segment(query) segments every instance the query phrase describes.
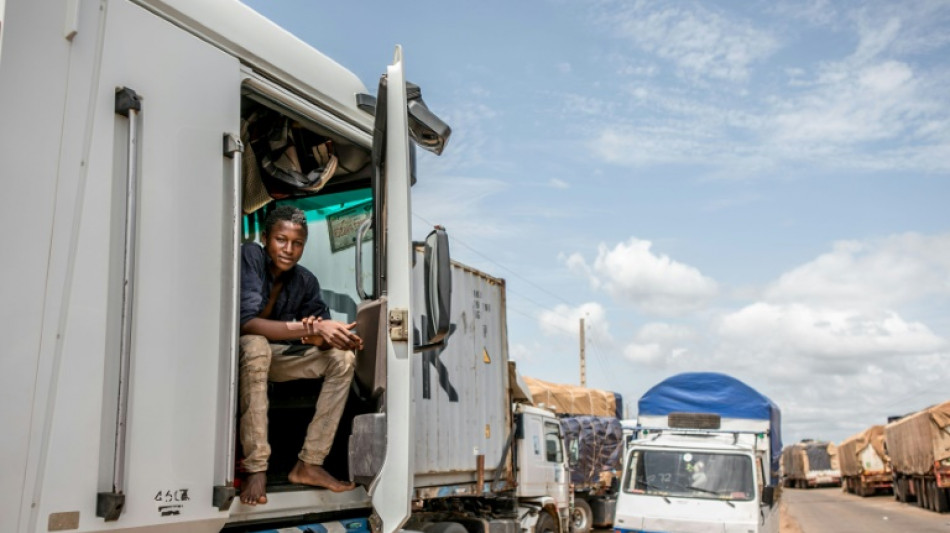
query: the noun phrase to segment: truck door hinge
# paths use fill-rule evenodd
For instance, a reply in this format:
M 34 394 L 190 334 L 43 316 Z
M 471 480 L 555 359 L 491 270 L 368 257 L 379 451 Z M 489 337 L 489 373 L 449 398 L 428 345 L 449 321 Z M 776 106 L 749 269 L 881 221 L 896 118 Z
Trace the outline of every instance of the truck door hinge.
M 409 337 L 409 333 L 408 326 L 409 322 L 408 317 L 408 309 L 397 308 L 389 310 L 389 323 L 390 337 L 392 341 L 408 341 Z

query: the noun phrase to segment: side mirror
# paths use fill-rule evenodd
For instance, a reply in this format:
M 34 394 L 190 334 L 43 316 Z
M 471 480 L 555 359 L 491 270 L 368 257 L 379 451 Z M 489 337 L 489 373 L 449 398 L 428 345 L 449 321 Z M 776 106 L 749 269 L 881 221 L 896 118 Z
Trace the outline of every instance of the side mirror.
M 775 486 L 764 486 L 762 489 L 761 501 L 761 505 L 766 506 L 772 507 L 775 502 Z
M 427 329 L 431 336 L 423 341 L 426 348 L 443 342 L 450 329 L 451 297 L 452 283 L 448 237 L 444 228 L 437 226 L 426 238 L 424 248 L 424 269 L 426 313 L 429 323 Z

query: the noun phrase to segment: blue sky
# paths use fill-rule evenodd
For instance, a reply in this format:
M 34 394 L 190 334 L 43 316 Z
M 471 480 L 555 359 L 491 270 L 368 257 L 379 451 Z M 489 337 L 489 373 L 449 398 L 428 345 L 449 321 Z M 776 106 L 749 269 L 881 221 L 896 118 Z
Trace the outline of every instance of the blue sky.
M 455 258 L 507 281 L 510 351 L 523 374 L 560 383 L 578 381 L 578 318 L 587 317 L 588 386 L 620 391 L 635 415 L 636 398 L 657 382 L 678 372 L 710 370 L 732 374 L 771 397 L 783 408 L 785 441 L 808 437 L 838 441 L 866 427 L 950 398 L 950 72 L 950 3 L 939 1 L 869 2 L 629 2 L 594 1 L 351 3 L 257 0 L 246 3 L 348 68 L 373 89 L 396 44 L 403 45 L 408 79 L 422 86 L 426 103 L 453 126 L 453 136 L 443 157 L 420 156 L 419 182 L 413 191 L 415 234 L 422 236 L 431 222 L 447 226 Z

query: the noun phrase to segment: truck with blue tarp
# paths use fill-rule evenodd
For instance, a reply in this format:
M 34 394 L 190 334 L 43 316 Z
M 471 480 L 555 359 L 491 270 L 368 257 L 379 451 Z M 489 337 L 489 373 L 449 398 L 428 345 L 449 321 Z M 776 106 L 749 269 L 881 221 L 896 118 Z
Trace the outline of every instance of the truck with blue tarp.
M 627 444 L 614 524 L 617 533 L 655 531 L 699 532 L 711 531 L 764 533 L 778 531 L 778 473 L 781 445 L 781 409 L 767 397 L 736 378 L 719 373 L 698 372 L 675 375 L 652 387 L 638 400 L 638 415 Z

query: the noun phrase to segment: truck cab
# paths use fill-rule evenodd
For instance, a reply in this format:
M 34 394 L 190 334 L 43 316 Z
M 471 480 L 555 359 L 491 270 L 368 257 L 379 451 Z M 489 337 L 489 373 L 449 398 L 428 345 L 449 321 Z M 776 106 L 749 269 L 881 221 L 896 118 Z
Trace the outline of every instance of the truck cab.
M 733 433 L 688 433 L 671 430 L 645 430 L 628 446 L 615 519 L 616 531 L 659 531 L 753 533 L 777 530 L 777 512 L 773 512 L 773 490 L 767 483 L 767 454 L 755 445 L 756 435 Z
M 0 416 L 7 435 L 0 448 L 13 466 L 0 476 L 0 531 L 122 531 L 204 532 L 347 519 L 386 533 L 398 530 L 410 515 L 413 465 L 412 344 L 436 339 L 448 326 L 431 309 L 415 314 L 411 224 L 410 185 L 414 180 L 412 144 L 440 153 L 450 129 L 422 104 L 419 88 L 405 81 L 402 52 L 398 47 L 381 80 L 367 87 L 351 72 L 236 0 L 111 0 L 46 4 L 14 0 L 0 2 L 0 112 L 4 117 L 0 154 L 9 186 L 0 201 L 4 224 L 31 226 L 12 235 L 8 247 L 18 255 L 2 285 L 2 294 L 19 303 L 2 326 L 9 353 L 21 354 L 0 378 L 8 408 Z M 353 396 L 338 432 L 329 466 L 340 479 L 363 474 L 362 487 L 344 494 L 288 484 L 282 471 L 299 446 L 288 432 L 270 437 L 275 445 L 267 506 L 248 507 L 233 501 L 241 475 L 237 432 L 240 245 L 259 238 L 263 211 L 279 202 L 294 203 L 307 213 L 309 238 L 302 264 L 317 274 L 334 319 L 356 321 L 365 343 Z M 258 150 L 254 128 L 266 138 L 271 131 L 291 132 L 303 174 L 311 153 L 326 177 L 308 190 L 267 187 L 274 175 L 250 176 L 249 168 L 265 169 L 271 152 Z M 354 426 L 375 428 L 380 445 L 373 454 L 349 454 Z M 416 314 L 434 317 L 426 339 L 412 330 Z M 273 414 L 271 429 L 292 427 L 278 419 L 293 410 Z M 426 300 L 447 312 L 436 290 Z M 346 456 L 374 459 L 355 466 Z
M 522 404 L 514 404 L 515 424 L 517 484 L 517 495 L 520 505 L 528 509 L 545 508 L 556 511 L 556 523 L 552 524 L 544 514 L 538 516 L 533 529 L 538 533 L 546 533 L 556 531 L 567 532 L 571 493 L 569 472 L 560 423 L 553 413 L 549 410 Z

